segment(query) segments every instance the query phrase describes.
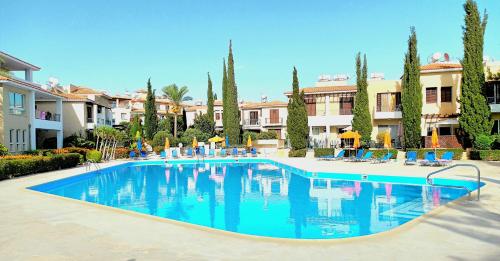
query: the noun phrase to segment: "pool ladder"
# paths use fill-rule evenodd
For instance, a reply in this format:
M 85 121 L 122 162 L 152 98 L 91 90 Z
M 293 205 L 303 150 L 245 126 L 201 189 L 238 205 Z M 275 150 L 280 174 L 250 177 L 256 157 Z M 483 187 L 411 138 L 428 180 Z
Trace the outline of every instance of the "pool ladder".
M 92 160 L 87 160 L 86 165 L 85 163 L 86 169 L 86 171 L 91 171 L 92 169 L 93 166 L 97 172 L 100 172 L 101 169 L 100 168 L 97 162 L 96 162 Z
M 457 164 L 446 167 L 445 168 L 434 171 L 428 174 L 426 178 L 428 186 L 429 185 L 434 186 L 433 181 L 430 177 L 436 174 L 458 167 L 470 167 L 475 169 L 476 170 L 477 178 L 477 201 L 481 200 L 480 199 L 480 186 L 481 188 L 480 179 L 480 169 L 475 165 L 471 164 L 467 164 L 461 163 L 463 164 Z M 446 187 L 459 188 L 467 190 L 469 196 L 469 200 L 471 197 L 471 192 L 472 192 L 469 188 L 465 186 L 445 185 L 438 185 L 441 186 Z

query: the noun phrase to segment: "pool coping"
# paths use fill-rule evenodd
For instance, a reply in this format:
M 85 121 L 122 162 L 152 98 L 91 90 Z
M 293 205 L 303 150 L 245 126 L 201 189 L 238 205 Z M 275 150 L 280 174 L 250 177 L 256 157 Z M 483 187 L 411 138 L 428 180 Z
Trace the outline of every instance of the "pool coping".
M 131 216 L 135 216 L 157 221 L 173 225 L 178 225 L 190 229 L 218 234 L 218 235 L 229 236 L 235 238 L 277 243 L 310 244 L 333 244 L 350 243 L 356 241 L 365 241 L 374 238 L 381 238 L 406 231 L 412 228 L 430 218 L 437 216 L 444 211 L 458 205 L 467 200 L 467 194 L 448 202 L 402 224 L 390 229 L 372 234 L 352 237 L 340 238 L 316 239 L 283 238 L 254 235 L 228 231 L 224 230 L 167 218 L 155 216 L 134 211 L 71 198 L 32 189 L 34 187 L 49 183 L 55 182 L 65 179 L 70 179 L 77 176 L 82 176 L 97 171 L 85 171 L 76 174 L 42 183 L 20 188 L 21 190 L 55 199 L 61 199 L 67 202 L 74 202 L 88 206 Z M 140 162 L 151 163 L 158 162 L 158 160 L 146 160 L 144 161 L 125 161 L 122 163 L 107 167 L 102 169 L 114 168 L 136 162 Z M 274 160 L 263 158 L 251 158 L 257 160 L 272 161 L 296 169 L 296 168 Z M 381 181 L 360 180 L 360 182 L 383 182 Z M 183 159 L 175 163 L 190 163 Z M 477 193 L 477 190 L 473 190 L 470 195 Z M 485 187 L 486 183 L 483 182 L 481 188 Z M 361 175 L 366 175 L 370 176 L 370 174 L 358 174 Z M 412 176 L 416 178 L 422 179 L 421 177 Z M 374 176 L 384 176 L 382 175 L 371 175 Z M 225 158 L 227 161 L 232 159 Z M 153 166 L 158 164 L 149 164 Z M 217 159 L 212 160 L 217 162 Z M 305 172 L 310 171 L 301 170 Z M 336 173 L 342 175 L 342 173 Z

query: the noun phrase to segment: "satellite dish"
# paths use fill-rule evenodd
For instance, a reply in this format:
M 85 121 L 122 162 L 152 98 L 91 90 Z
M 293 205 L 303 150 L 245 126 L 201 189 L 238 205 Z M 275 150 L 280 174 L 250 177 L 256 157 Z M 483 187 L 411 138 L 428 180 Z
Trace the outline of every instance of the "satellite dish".
M 448 53 L 444 53 L 444 61 L 449 62 L 450 60 L 449 54 Z
M 432 61 L 434 62 L 438 61 L 441 57 L 441 53 L 439 52 L 437 52 L 433 54 L 432 57 Z

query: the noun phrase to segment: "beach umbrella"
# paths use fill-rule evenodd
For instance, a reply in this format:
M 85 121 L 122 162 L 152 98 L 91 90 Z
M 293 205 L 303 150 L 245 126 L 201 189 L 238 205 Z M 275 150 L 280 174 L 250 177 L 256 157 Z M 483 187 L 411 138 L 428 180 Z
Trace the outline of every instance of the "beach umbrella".
M 165 139 L 165 143 L 164 148 L 166 150 L 170 148 L 170 143 L 168 137 Z
M 207 141 L 217 143 L 225 140 L 223 139 L 225 138 L 222 138 L 218 136 L 215 136 L 211 138 Z
M 192 146 L 194 148 L 195 148 L 199 145 L 198 144 L 196 137 L 193 137 Z
M 384 135 L 384 149 L 385 147 L 388 151 L 390 149 L 392 145 L 391 142 L 391 137 L 389 131 L 386 131 Z
M 356 149 L 360 147 L 360 136 L 358 132 L 359 131 L 354 132 L 358 135 L 354 136 L 353 148 L 354 147 Z
M 432 132 L 431 143 L 432 141 L 432 148 L 434 148 L 436 154 L 436 150 L 439 146 L 439 143 L 437 131 L 436 127 L 433 127 Z
M 248 135 L 247 143 L 247 147 L 250 147 L 248 148 L 252 147 L 252 142 L 251 137 L 252 136 Z

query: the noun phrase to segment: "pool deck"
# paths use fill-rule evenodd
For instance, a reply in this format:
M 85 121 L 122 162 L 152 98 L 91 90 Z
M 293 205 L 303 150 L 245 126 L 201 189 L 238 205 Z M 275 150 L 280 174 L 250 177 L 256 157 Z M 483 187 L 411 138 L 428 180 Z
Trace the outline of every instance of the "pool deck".
M 481 191 L 481 201 L 460 200 L 439 208 L 431 213 L 391 231 L 366 237 L 320 242 L 300 242 L 285 240 L 259 239 L 192 227 L 156 218 L 27 190 L 26 187 L 86 172 L 83 167 L 23 177 L 11 180 L 0 181 L 0 260 L 334 260 L 498 260 L 500 253 L 500 162 L 488 162 L 466 161 L 477 165 L 481 169 L 482 179 L 486 184 Z M 280 162 L 311 171 L 337 172 L 425 177 L 428 172 L 437 169 L 432 167 L 404 166 L 402 161 L 379 164 L 318 161 L 313 159 L 275 158 Z M 473 178 L 474 171 L 465 168 L 455 170 L 445 176 L 452 178 Z M 102 163 L 102 167 L 120 164 L 121 162 Z

